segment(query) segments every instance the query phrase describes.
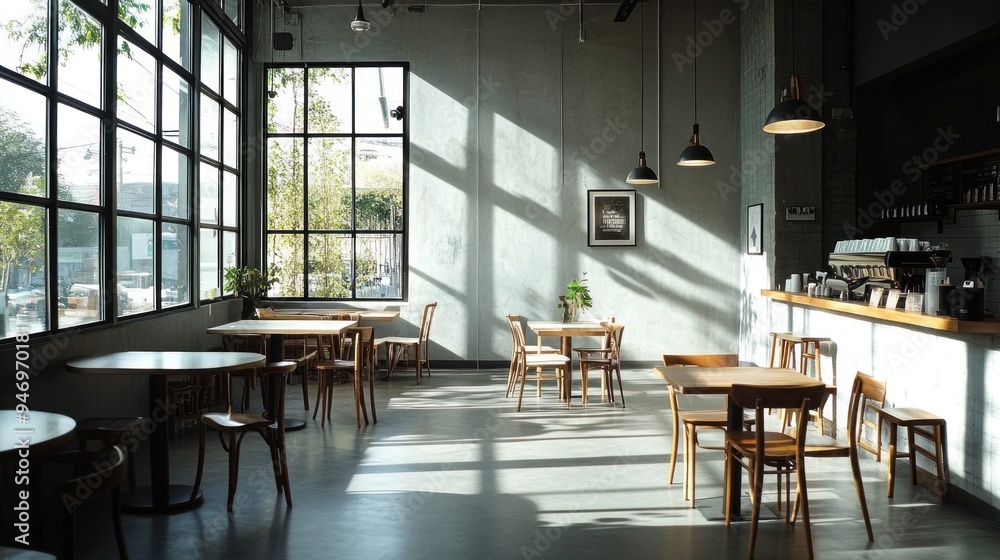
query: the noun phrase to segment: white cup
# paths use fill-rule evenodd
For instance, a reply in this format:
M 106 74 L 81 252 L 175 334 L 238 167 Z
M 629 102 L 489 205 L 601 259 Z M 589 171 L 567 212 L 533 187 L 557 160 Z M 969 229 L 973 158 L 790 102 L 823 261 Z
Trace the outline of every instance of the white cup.
M 792 274 L 788 280 L 786 284 L 786 290 L 789 292 L 802 292 L 802 280 L 800 274 Z

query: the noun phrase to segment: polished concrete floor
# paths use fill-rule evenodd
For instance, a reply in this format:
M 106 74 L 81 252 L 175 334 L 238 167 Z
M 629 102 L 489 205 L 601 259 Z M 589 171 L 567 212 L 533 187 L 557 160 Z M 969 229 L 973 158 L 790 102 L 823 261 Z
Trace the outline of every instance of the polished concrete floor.
M 205 504 L 190 511 L 161 516 L 124 516 L 130 557 L 141 559 L 250 559 L 267 558 L 406 559 L 745 558 L 749 523 L 726 525 L 715 519 L 722 490 L 722 458 L 719 452 L 701 451 L 698 457 L 698 508 L 692 510 L 682 498 L 679 462 L 676 483 L 668 486 L 670 415 L 664 383 L 646 368 L 625 371 L 627 409 L 593 401 L 586 410 L 559 405 L 550 386 L 539 399 L 532 393 L 519 413 L 503 395 L 506 371 L 437 371 L 417 386 L 411 370 L 398 372 L 394 380 L 377 384 L 379 424 L 356 429 L 347 387 L 337 392 L 334 422 L 322 429 L 317 421 L 288 436 L 293 509 L 275 492 L 267 450 L 258 438 L 246 438 L 234 513 L 226 513 L 227 458 L 215 439 L 210 441 L 204 486 Z M 809 461 L 807 466 L 816 558 L 938 559 L 993 558 L 1000 556 L 999 527 L 957 505 L 939 505 L 931 492 L 900 480 L 893 500 L 886 499 L 885 468 L 868 455 L 861 458 L 876 540 L 867 542 L 847 459 Z M 805 558 L 803 527 L 773 520 L 760 523 L 757 558 Z M 96 502 L 79 519 L 77 543 L 80 559 L 116 558 L 113 537 Z M 197 446 L 196 430 L 188 430 L 171 441 L 172 480 L 180 484 L 192 480 Z M 289 390 L 289 415 L 304 415 L 297 385 Z M 136 458 L 141 479 L 149 464 L 145 453 Z

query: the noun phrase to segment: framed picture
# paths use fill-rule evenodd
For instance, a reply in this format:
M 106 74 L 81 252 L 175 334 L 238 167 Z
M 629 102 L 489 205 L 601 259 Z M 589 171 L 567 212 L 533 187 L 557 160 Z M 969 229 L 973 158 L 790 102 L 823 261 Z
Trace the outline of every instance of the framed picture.
M 747 253 L 753 255 L 763 254 L 762 212 L 763 210 L 763 204 L 756 204 L 748 207 L 747 214 Z
M 636 246 L 636 190 L 588 190 L 588 246 Z

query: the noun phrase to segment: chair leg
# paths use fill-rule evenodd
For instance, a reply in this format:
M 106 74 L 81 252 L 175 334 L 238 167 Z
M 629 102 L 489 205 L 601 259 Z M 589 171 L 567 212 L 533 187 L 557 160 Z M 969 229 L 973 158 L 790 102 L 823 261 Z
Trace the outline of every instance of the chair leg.
M 312 419 L 315 420 L 319 411 L 323 405 L 324 377 L 324 373 L 318 370 L 317 375 L 317 391 Z
M 752 475 L 753 481 L 752 493 L 753 499 L 749 544 L 748 553 L 748 558 L 752 560 L 754 555 L 760 511 L 762 495 L 763 477 L 763 471 L 764 465 L 755 463 Z
M 281 478 L 284 489 L 285 498 L 287 507 L 292 507 L 292 500 L 290 486 L 290 480 L 288 471 L 287 456 L 284 440 L 284 435 L 276 432 L 276 443 L 280 460 Z
M 724 495 L 725 525 L 729 527 L 731 519 L 731 507 L 733 496 L 733 488 L 732 463 L 731 451 L 727 443 L 725 447 L 724 474 Z
M 803 524 L 805 529 L 808 558 L 812 559 L 814 555 L 811 531 L 811 526 L 807 490 L 807 485 L 803 461 L 798 461 L 796 466 L 797 482 L 797 499 L 802 512 Z
M 240 446 L 242 441 L 242 437 L 237 437 L 233 434 L 230 434 L 229 441 L 229 477 L 227 501 L 227 511 L 232 513 L 233 509 L 234 499 L 238 481 L 239 455 Z
M 696 469 L 695 471 L 696 464 L 696 430 L 693 425 L 687 428 L 687 442 L 685 450 L 685 464 L 688 471 L 688 495 L 690 499 L 690 507 L 695 508 Z
M 671 452 L 669 471 L 668 484 L 673 484 L 674 473 L 675 471 L 678 448 L 680 423 L 676 411 L 672 415 L 672 423 Z
M 948 489 L 950 483 L 948 470 L 946 436 L 946 425 L 935 425 L 936 456 L 937 460 L 938 479 L 941 504 L 947 503 Z
M 309 410 L 308 382 L 309 374 L 309 370 L 306 364 L 303 363 L 299 369 L 301 376 L 302 387 L 304 406 L 304 410 Z
M 615 371 L 617 379 L 619 390 L 619 394 L 621 398 L 622 406 L 624 409 L 626 405 L 624 396 L 622 383 L 620 366 L 615 366 Z M 610 377 L 610 371 L 608 376 Z M 609 382 L 610 384 L 610 378 Z
M 850 457 L 852 472 L 860 505 L 865 523 L 868 538 L 869 542 L 873 542 L 874 538 L 865 494 L 863 486 L 858 457 L 856 453 L 851 452 Z
M 581 364 L 581 403 L 583 408 L 587 408 L 588 398 L 588 378 L 589 368 L 586 364 Z M 568 401 L 572 401 L 569 398 Z
M 422 349 L 420 344 L 417 344 L 414 348 L 416 367 L 415 366 L 418 386 L 423 372 L 421 351 Z
M 518 374 L 520 378 L 521 382 L 516 411 L 520 411 L 522 405 L 523 395 L 524 390 L 526 382 L 526 368 L 522 368 L 519 364 L 518 370 Z
M 377 424 L 377 416 L 375 398 L 375 388 L 374 384 L 375 370 L 374 355 L 369 356 L 369 366 L 367 375 L 369 384 L 369 403 L 371 408 L 373 423 Z
M 898 429 L 896 422 L 890 422 L 889 462 L 888 477 L 888 490 L 887 497 L 892 499 L 894 491 L 896 458 L 896 442 Z
M 283 489 L 281 470 L 277 447 L 273 432 L 268 428 L 260 429 L 260 434 L 268 446 L 271 457 L 272 467 L 277 492 L 281 493 Z
M 911 485 L 917 485 L 917 478 L 916 459 L 917 455 L 915 446 L 914 429 L 910 425 L 907 429 L 908 455 Z
M 111 494 L 111 501 L 113 525 L 120 560 L 127 560 L 128 556 L 123 532 L 120 502 L 120 488 L 115 488 Z

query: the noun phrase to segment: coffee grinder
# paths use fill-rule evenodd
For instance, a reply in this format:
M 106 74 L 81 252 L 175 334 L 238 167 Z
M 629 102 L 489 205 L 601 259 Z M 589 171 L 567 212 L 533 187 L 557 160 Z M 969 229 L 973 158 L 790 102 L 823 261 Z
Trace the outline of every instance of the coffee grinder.
M 965 273 L 964 280 L 962 286 L 956 287 L 946 294 L 951 316 L 960 320 L 969 320 L 976 321 L 984 319 L 985 311 L 985 291 L 988 284 L 995 274 L 995 269 L 992 257 L 986 256 L 961 258 Z

